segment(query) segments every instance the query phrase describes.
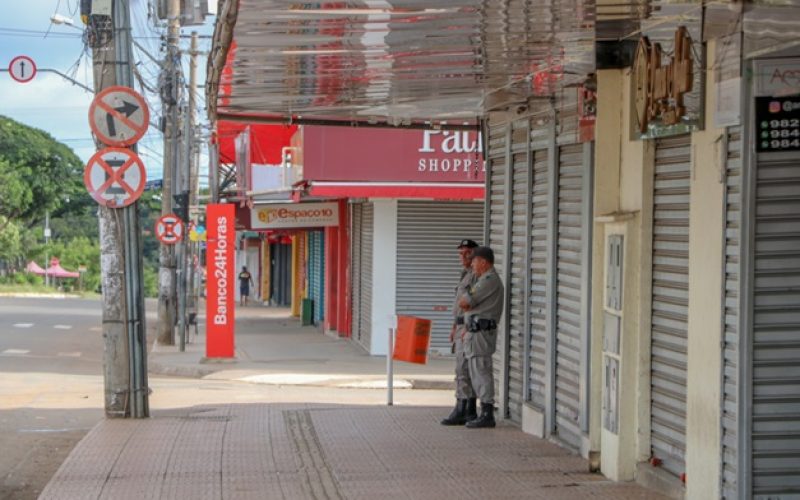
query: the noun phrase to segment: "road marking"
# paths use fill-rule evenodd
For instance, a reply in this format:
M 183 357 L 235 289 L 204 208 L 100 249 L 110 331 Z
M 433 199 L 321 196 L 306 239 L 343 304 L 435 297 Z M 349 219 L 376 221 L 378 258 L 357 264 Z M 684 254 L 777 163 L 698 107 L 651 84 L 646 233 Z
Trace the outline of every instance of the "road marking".
M 53 326 L 54 329 L 65 330 L 69 330 L 73 327 L 69 325 L 64 325 L 58 324 Z
M 31 328 L 33 325 L 33 323 L 19 323 L 12 325 L 17 328 Z
M 29 353 L 30 351 L 29 350 L 17 349 L 7 349 L 1 352 L 1 354 L 8 355 L 24 355 Z
M 102 330 L 102 328 L 100 327 L 92 327 L 88 330 L 95 332 L 101 332 Z
M 80 352 L 61 352 L 57 353 L 57 356 L 62 357 L 72 357 L 77 358 L 75 357 L 80 357 L 82 353 Z

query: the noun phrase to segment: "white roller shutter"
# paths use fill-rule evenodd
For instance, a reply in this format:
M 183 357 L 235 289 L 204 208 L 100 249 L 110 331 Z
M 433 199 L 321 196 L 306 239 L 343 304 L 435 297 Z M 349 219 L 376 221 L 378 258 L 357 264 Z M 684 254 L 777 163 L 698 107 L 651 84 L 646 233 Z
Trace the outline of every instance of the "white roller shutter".
M 740 246 L 741 214 L 742 152 L 741 131 L 739 127 L 728 129 L 727 148 L 728 152 L 726 172 L 725 210 L 726 217 L 725 232 L 724 305 L 723 373 L 722 384 L 723 403 L 722 414 L 722 496 L 726 499 L 737 499 L 737 466 L 738 434 L 737 430 L 738 380 L 739 332 Z
M 481 242 L 483 230 L 483 202 L 398 201 L 397 248 L 397 283 L 396 308 L 397 314 L 417 316 L 433 320 L 430 350 L 450 354 L 449 335 L 453 321 L 452 310 L 455 288 L 461 271 L 461 267 L 456 247 L 461 239 L 471 239 Z
M 373 245 L 374 223 L 374 206 L 370 203 L 365 203 L 362 210 L 361 239 L 361 249 L 360 294 L 361 298 L 358 342 L 368 351 L 370 351 L 371 343 L 372 322 L 373 270 Z
M 555 416 L 555 433 L 559 440 L 574 449 L 581 449 L 581 410 L 583 399 L 583 391 L 581 385 L 581 364 L 583 359 L 582 346 L 587 326 L 582 289 L 586 271 L 583 259 L 584 235 L 588 228 L 584 226 L 584 146 L 580 144 L 559 147 L 559 160 L 557 202 L 556 299 L 557 308 L 555 321 L 556 325 Z
M 752 451 L 751 464 L 752 497 L 757 499 L 800 498 L 800 229 L 800 160 L 797 153 L 760 153 L 757 160 L 754 203 L 754 233 L 751 237 L 754 268 L 752 278 L 751 350 L 752 398 L 750 429 Z M 751 492 L 739 492 L 744 498 Z
M 689 134 L 656 140 L 655 180 L 654 185 L 651 347 L 651 455 L 661 461 L 663 469 L 676 476 L 685 473 L 687 354 L 688 314 L 689 242 L 689 214 L 691 137 Z
M 548 149 L 534 151 L 533 170 L 531 235 L 530 286 L 530 308 L 529 365 L 528 400 L 531 405 L 540 410 L 544 410 L 546 397 L 547 344 L 547 278 L 548 216 L 549 212 L 548 193 Z
M 505 277 L 508 297 L 507 312 L 509 333 L 508 338 L 508 416 L 512 421 L 521 422 L 522 406 L 524 399 L 524 340 L 527 334 L 528 312 L 527 297 L 529 258 L 529 208 L 530 204 L 529 169 L 529 129 L 527 121 L 514 122 L 512 134 L 511 156 L 512 162 L 511 211 L 509 215 L 511 247 L 502 250 L 510 254 L 510 271 Z M 495 248 L 496 253 L 501 249 Z
M 506 194 L 507 164 L 506 160 L 507 150 L 507 132 L 508 128 L 507 124 L 498 125 L 489 123 L 488 164 L 489 171 L 487 173 L 489 189 L 488 198 L 489 202 L 488 231 L 488 245 L 495 250 L 495 266 L 499 275 L 504 277 L 504 256 L 506 244 Z M 502 369 L 506 361 L 504 354 L 506 348 L 503 344 L 504 333 L 501 328 L 498 332 L 498 346 L 493 361 L 494 376 L 496 385 L 503 384 Z M 498 398 L 501 394 L 500 390 L 496 391 Z

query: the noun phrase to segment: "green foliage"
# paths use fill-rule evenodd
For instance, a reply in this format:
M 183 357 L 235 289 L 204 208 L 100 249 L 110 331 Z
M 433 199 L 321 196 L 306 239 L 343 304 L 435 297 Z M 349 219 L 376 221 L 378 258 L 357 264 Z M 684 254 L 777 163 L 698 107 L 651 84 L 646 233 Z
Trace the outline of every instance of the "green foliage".
M 10 220 L 29 226 L 43 219 L 46 211 L 59 212 L 67 199 L 78 201 L 87 197 L 82 184 L 82 162 L 70 148 L 56 141 L 46 132 L 22 124 L 6 117 L 0 116 L 0 187 L 0 214 Z
M 0 259 L 5 260 L 10 260 L 20 255 L 22 251 L 22 232 L 17 224 L 12 221 L 8 221 L 4 216 L 0 215 Z

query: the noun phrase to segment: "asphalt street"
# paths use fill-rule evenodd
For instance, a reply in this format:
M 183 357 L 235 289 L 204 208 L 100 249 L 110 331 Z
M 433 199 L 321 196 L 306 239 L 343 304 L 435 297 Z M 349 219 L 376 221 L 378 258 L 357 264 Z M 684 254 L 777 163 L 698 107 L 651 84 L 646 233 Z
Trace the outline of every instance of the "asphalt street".
M 0 297 L 0 500 L 35 500 L 69 453 L 91 428 L 103 419 L 103 402 L 101 304 L 99 300 Z M 375 405 L 385 405 L 385 390 L 331 388 L 325 387 L 269 386 L 243 382 L 150 376 L 149 383 L 151 390 L 150 405 L 153 412 L 209 404 L 292 403 L 317 403 Z M 409 390 L 396 397 L 400 404 L 438 406 L 449 405 L 452 399 L 451 391 L 425 390 Z M 154 303 L 148 302 L 148 324 L 155 320 Z M 148 333 L 155 330 L 149 325 Z

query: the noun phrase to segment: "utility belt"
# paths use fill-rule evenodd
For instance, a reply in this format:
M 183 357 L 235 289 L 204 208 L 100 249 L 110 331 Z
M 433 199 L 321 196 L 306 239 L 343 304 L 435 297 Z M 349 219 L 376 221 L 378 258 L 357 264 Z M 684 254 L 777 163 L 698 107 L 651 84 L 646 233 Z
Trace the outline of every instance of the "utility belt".
M 456 316 L 455 323 L 457 325 L 464 325 L 465 323 L 465 318 L 462 316 L 458 316 L 457 318 Z
M 490 331 L 497 329 L 497 322 L 493 320 L 487 319 L 479 318 L 471 316 L 467 325 L 467 329 L 469 332 Z

